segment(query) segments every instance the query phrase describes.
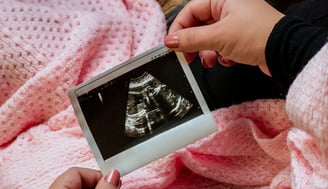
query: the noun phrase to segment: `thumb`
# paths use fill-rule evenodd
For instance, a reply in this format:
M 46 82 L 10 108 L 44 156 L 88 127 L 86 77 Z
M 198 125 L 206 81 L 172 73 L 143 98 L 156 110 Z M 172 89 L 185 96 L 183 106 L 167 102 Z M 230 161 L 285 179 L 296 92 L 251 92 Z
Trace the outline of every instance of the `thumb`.
M 119 189 L 121 185 L 120 174 L 117 170 L 113 169 L 114 170 L 111 170 L 104 176 L 99 181 L 96 187 L 96 189 Z
M 216 24 L 213 24 L 209 25 L 203 25 L 205 26 L 186 28 L 170 34 L 165 37 L 164 42 L 167 47 L 177 51 L 186 52 L 195 52 L 203 50 L 216 50 L 218 45 L 219 39 L 219 32 L 220 34 L 219 28 L 221 27 L 215 27 Z

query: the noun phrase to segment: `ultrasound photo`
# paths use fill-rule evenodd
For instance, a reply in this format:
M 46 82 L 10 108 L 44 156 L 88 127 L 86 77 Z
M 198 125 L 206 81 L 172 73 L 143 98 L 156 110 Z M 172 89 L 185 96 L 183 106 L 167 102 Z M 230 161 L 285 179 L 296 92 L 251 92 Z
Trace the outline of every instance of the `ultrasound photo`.
M 125 62 L 114 68 L 105 72 L 86 82 L 69 90 L 70 99 L 84 134 L 93 152 L 101 171 L 105 173 L 111 168 L 116 168 L 123 175 L 167 154 L 214 132 L 217 128 L 205 101 L 186 61 L 181 53 L 177 53 L 168 49 L 162 45 Z
M 107 158 L 153 137 L 177 126 L 182 123 L 202 114 L 201 108 L 192 89 L 180 64 L 174 53 L 170 53 L 130 71 L 114 79 L 99 86 L 78 98 L 83 114 L 104 158 Z M 117 144 L 109 149 L 108 147 L 111 143 Z

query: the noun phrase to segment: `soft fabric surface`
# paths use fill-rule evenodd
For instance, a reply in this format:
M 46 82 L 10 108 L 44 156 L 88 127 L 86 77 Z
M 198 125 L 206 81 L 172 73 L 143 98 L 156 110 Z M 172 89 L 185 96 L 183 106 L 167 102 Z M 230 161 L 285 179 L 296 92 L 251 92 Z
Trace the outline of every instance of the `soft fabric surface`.
M 17 188 L 46 188 L 60 173 L 73 166 L 97 168 L 95 160 L 80 129 L 66 93 L 68 89 L 144 51 L 161 43 L 166 30 L 164 17 L 156 1 L 131 0 L 119 1 L 61 1 L 57 0 L 45 1 L 31 1 L 0 1 L 0 137 L 0 188 L 10 189 Z M 286 100 L 259 100 L 236 105 L 214 111 L 213 115 L 217 124 L 218 132 L 150 164 L 123 177 L 123 188 L 302 188 L 328 188 L 328 132 L 328 44 L 307 65 L 292 85 Z

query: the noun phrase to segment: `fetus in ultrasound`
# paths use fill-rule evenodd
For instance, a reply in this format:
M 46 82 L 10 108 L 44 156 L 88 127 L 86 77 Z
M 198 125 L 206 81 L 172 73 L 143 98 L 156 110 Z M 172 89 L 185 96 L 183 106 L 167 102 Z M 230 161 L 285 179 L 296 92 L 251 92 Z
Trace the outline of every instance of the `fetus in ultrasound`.
M 147 72 L 145 72 L 138 77 L 130 79 L 127 106 L 126 110 L 125 131 L 125 135 L 129 137 L 141 137 L 150 134 L 152 134 L 153 130 L 161 126 L 161 123 L 167 119 L 174 118 L 181 118 L 185 116 L 193 106 L 187 99 L 183 97 L 179 94 L 174 91 Z

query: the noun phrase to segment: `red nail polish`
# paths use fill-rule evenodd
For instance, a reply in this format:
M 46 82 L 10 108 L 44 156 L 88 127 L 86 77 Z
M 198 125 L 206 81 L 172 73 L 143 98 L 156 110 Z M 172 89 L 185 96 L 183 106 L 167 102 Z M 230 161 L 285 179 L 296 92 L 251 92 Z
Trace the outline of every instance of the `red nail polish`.
M 107 182 L 111 184 L 116 187 L 119 187 L 121 182 L 120 179 L 120 173 L 116 170 L 115 169 L 110 171 L 104 176 L 105 183 L 106 182 Z
M 173 34 L 171 35 L 167 35 L 164 39 L 164 44 L 169 48 L 173 49 L 177 49 L 179 46 L 179 41 L 178 36 L 177 34 Z
M 219 57 L 219 60 L 220 64 L 226 67 L 230 67 L 234 65 L 235 63 L 235 62 L 229 59 L 223 57 Z
M 208 65 L 206 63 L 204 58 L 202 57 L 201 56 L 201 61 L 202 65 L 204 68 L 208 68 Z

